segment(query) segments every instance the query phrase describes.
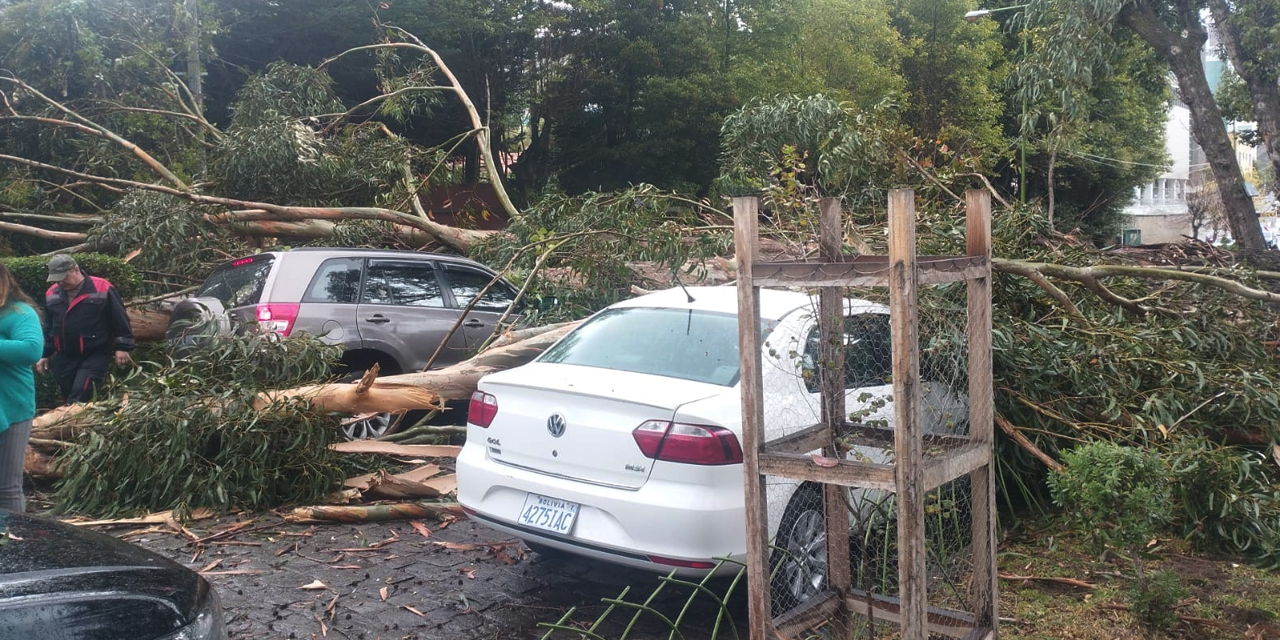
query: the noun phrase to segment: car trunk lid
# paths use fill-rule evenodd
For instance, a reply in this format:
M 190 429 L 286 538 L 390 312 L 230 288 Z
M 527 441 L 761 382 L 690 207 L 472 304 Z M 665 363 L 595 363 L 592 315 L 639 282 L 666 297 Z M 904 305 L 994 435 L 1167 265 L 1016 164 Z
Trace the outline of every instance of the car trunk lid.
M 661 376 L 583 366 L 534 362 L 519 369 L 520 375 L 494 374 L 485 378 L 479 389 L 494 396 L 498 405 L 497 415 L 486 432 L 488 454 L 498 462 L 547 474 L 590 483 L 636 490 L 648 480 L 654 461 L 645 456 L 633 437 L 633 430 L 648 420 L 671 420 L 679 406 L 725 392 L 726 387 Z M 536 382 L 536 387 L 521 381 Z

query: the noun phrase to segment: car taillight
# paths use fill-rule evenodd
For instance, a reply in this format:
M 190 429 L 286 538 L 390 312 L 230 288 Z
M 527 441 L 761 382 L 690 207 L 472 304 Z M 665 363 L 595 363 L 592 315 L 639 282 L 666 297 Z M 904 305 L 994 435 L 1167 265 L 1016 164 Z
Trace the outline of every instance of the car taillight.
M 648 560 L 654 563 L 668 566 L 697 569 L 710 569 L 715 568 L 717 563 L 713 562 L 676 559 L 657 556 L 647 556 Z
M 721 465 L 741 463 L 743 459 L 742 449 L 735 435 L 722 427 L 676 423 L 667 421 L 648 421 L 633 430 L 633 437 L 644 455 L 654 460 L 703 465 Z
M 259 329 L 263 331 L 274 332 L 286 337 L 290 334 L 299 311 L 299 304 L 294 304 L 271 303 L 257 306 L 256 313 Z
M 489 427 L 496 415 L 498 408 L 496 397 L 490 394 L 480 391 L 475 391 L 472 395 L 469 403 L 468 422 L 483 428 Z

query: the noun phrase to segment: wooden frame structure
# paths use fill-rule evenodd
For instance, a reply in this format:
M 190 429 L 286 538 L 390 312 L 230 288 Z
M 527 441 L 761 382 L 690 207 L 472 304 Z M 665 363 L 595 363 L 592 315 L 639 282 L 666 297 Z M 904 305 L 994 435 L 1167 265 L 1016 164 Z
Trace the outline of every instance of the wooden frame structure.
M 788 638 L 822 620 L 845 621 L 836 627 L 852 634 L 851 614 L 899 624 L 904 640 L 926 640 L 932 633 L 972 640 L 995 640 L 998 636 L 993 460 L 994 456 L 991 362 L 991 194 L 976 189 L 966 192 L 966 256 L 916 256 L 914 193 L 902 188 L 889 194 L 889 256 L 846 256 L 841 253 L 842 229 L 838 200 L 822 200 L 819 261 L 757 262 L 758 202 L 754 197 L 734 198 L 740 340 L 750 636 L 753 640 Z M 822 358 L 842 363 L 843 340 L 830 339 L 843 333 L 843 287 L 889 287 L 895 430 L 860 427 L 863 438 L 894 442 L 894 463 L 880 464 L 846 459 L 831 447 L 836 427 L 846 428 L 843 375 L 820 376 L 822 423 L 765 443 L 759 301 L 760 286 L 818 287 Z M 969 413 L 970 435 L 966 438 L 924 435 L 921 422 L 917 294 L 918 286 L 965 281 L 968 293 Z M 767 504 L 764 483 L 767 475 L 823 483 L 827 521 L 828 590 L 777 619 L 771 619 Z M 968 474 L 972 493 L 972 613 L 928 608 L 924 497 L 929 490 Z M 850 573 L 848 515 L 841 495 L 847 486 L 893 491 L 897 496 L 899 598 L 891 598 L 852 589 Z M 925 457 L 925 440 L 950 440 L 942 455 Z M 818 449 L 840 461 L 834 466 L 819 466 L 805 453 Z

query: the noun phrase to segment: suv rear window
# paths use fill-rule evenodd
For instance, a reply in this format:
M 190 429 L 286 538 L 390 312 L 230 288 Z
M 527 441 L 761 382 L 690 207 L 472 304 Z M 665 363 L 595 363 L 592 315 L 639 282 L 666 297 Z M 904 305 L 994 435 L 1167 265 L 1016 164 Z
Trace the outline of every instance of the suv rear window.
M 276 257 L 268 253 L 235 260 L 217 269 L 208 277 L 195 294 L 198 297 L 212 297 L 218 299 L 227 309 L 259 304 L 267 278 Z

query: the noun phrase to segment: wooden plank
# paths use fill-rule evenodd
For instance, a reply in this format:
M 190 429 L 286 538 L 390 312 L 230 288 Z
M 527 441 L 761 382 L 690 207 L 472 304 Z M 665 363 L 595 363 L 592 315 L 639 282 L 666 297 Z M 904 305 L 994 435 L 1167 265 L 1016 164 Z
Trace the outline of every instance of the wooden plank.
M 834 259 L 758 262 L 754 264 L 753 281 L 758 286 L 793 286 L 888 287 L 889 267 L 888 257 L 883 256 L 838 256 Z M 918 258 L 916 267 L 920 284 L 937 284 L 990 276 L 990 263 L 986 258 L 969 256 L 930 256 Z
M 853 288 L 872 288 L 885 286 L 885 279 L 881 276 L 852 275 L 836 274 L 825 276 L 810 273 L 801 276 L 789 277 L 784 274 L 778 274 L 767 276 L 757 276 L 752 280 L 757 286 L 768 287 L 826 287 L 831 286 Z
M 894 189 L 889 194 L 890 319 L 892 327 L 895 436 L 900 597 L 902 602 L 901 627 L 903 640 L 927 640 L 927 583 L 923 467 L 923 452 L 918 347 L 918 306 L 914 193 L 909 189 Z
M 970 473 L 991 463 L 992 457 L 992 449 L 989 443 L 979 442 L 968 444 L 958 449 L 950 450 L 926 463 L 924 483 L 925 489 L 929 491 L 959 477 Z
M 894 466 L 850 460 L 840 460 L 835 466 L 825 467 L 817 465 L 811 456 L 762 452 L 759 456 L 759 471 L 764 474 L 798 480 L 840 485 L 848 487 L 862 487 L 887 491 L 895 491 Z
M 972 499 L 972 544 L 973 564 L 971 592 L 978 627 L 990 628 L 992 640 L 998 638 L 998 589 L 996 545 L 995 484 L 993 464 L 988 464 L 974 469 L 970 476 Z M 968 282 L 968 319 L 970 438 L 977 445 L 985 448 L 989 462 L 994 456 L 992 367 L 991 354 L 991 278 L 987 277 Z M 991 258 L 991 199 L 988 191 L 970 190 L 966 192 L 966 249 L 969 256 Z
M 768 287 L 826 287 L 873 288 L 886 286 L 885 280 L 882 276 L 809 273 L 789 276 L 784 273 L 776 273 L 768 276 L 756 276 L 753 280 L 757 286 Z M 932 285 L 963 281 L 988 277 L 990 269 L 984 266 L 974 266 L 958 271 L 920 271 L 919 285 Z
M 844 296 L 839 287 L 824 287 L 819 290 L 819 324 L 820 334 L 819 357 L 819 384 L 821 391 L 821 418 L 826 427 L 827 439 L 824 456 L 843 460 L 845 452 L 834 439 L 846 421 L 845 384 Z M 835 484 L 823 484 L 827 556 L 827 587 L 839 595 L 845 593 L 853 585 L 849 556 L 849 516 L 845 488 Z M 825 198 L 820 201 L 819 249 L 821 257 L 827 261 L 839 260 L 842 254 L 843 232 L 839 198 Z M 853 630 L 842 599 L 835 599 L 840 606 L 832 617 L 833 640 L 853 640 Z
M 968 634 L 964 636 L 961 640 L 996 640 L 997 636 L 996 629 L 981 627 L 980 628 L 976 628 Z
M 923 286 L 965 281 L 981 278 L 988 278 L 990 274 L 990 265 L 973 265 L 954 271 L 918 269 L 918 284 Z
M 772 621 L 774 629 L 778 636 L 782 638 L 794 638 L 807 637 L 802 633 L 825 622 L 833 616 L 843 605 L 844 596 L 827 590 L 785 613 Z
M 828 441 L 829 436 L 827 424 L 818 423 L 791 434 L 768 441 L 764 447 L 764 451 L 770 453 L 792 453 L 799 454 L 821 450 Z
M 846 596 L 838 596 L 829 590 L 815 596 L 808 601 L 773 620 L 774 629 L 780 638 L 806 638 L 805 631 L 813 629 L 831 617 L 840 607 L 836 601 L 842 599 L 845 607 L 853 614 L 881 623 L 901 624 L 900 602 L 897 598 L 851 589 Z M 973 615 L 964 612 L 942 608 L 929 608 L 927 614 L 928 633 L 956 637 L 986 639 L 991 630 L 975 627 Z
M 767 452 L 780 453 L 804 453 L 820 450 L 826 443 L 824 430 L 827 426 L 820 423 L 802 429 L 791 434 L 768 441 L 763 449 Z M 895 442 L 895 432 L 891 428 L 870 426 L 862 423 L 846 422 L 840 431 L 841 439 L 851 444 L 878 447 Z M 922 437 L 926 448 L 941 447 L 949 449 L 961 448 L 970 444 L 970 438 L 965 436 L 925 433 Z
M 760 454 L 764 439 L 762 367 L 759 292 L 753 284 L 753 271 L 758 241 L 758 200 L 752 197 L 734 197 L 733 202 L 735 225 L 735 259 L 739 267 L 738 302 L 742 427 L 744 458 L 744 484 L 746 520 L 748 609 L 751 640 L 764 640 L 770 631 L 771 607 L 768 574 L 768 522 L 764 478 L 760 472 Z
M 332 450 L 344 453 L 364 453 L 397 456 L 436 457 L 457 457 L 462 447 L 451 445 L 407 445 L 371 440 L 338 442 L 328 446 Z
M 903 625 L 902 607 L 900 599 L 853 589 L 846 598 L 846 604 L 853 614 L 860 615 L 876 622 L 886 622 Z M 970 635 L 975 628 L 974 617 L 964 612 L 942 608 L 927 608 L 925 614 L 926 633 L 941 635 L 953 638 Z

